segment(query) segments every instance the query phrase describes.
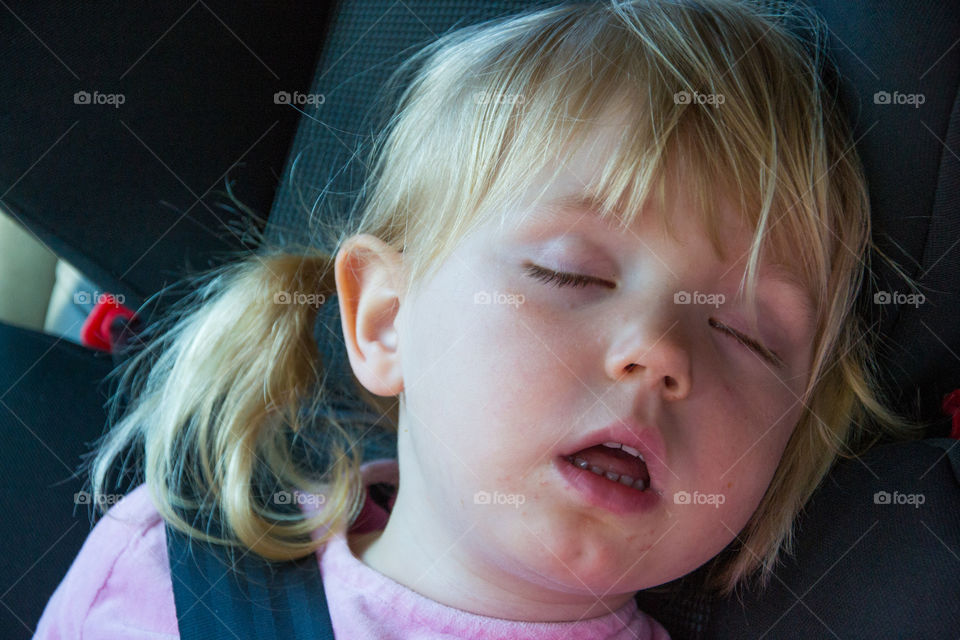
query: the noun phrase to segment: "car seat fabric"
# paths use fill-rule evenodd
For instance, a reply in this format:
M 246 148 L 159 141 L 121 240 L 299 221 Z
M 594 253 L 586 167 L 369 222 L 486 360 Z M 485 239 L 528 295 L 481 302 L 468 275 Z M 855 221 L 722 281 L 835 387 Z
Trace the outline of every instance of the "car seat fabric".
M 76 0 L 57 3 L 10 2 L 0 14 L 0 67 L 7 91 L 1 120 L 5 153 L 0 154 L 0 206 L 31 230 L 39 239 L 109 293 L 123 295 L 132 310 L 190 269 L 202 269 L 224 260 L 229 252 L 254 247 L 253 237 L 263 226 L 240 213 L 225 192 L 229 183 L 240 201 L 262 214 L 268 212 L 300 113 L 288 103 L 275 102 L 276 92 L 303 92 L 309 81 L 323 37 L 329 4 L 310 2 L 273 3 L 208 1 L 150 3 L 108 3 L 95 6 Z M 183 292 L 169 292 L 157 308 L 171 304 Z
M 0 492 L 3 539 L 0 567 L 3 583 L 0 612 L 0 636 L 11 639 L 29 637 L 47 601 L 81 547 L 91 527 L 92 507 L 88 494 L 84 493 L 84 478 L 74 476 L 82 454 L 102 432 L 106 419 L 107 388 L 101 381 L 115 364 L 108 353 L 93 351 L 59 338 L 0 323 L 0 422 L 3 435 L 0 457 L 4 478 Z
M 860 458 L 838 463 L 798 519 L 795 553 L 783 557 L 766 591 L 751 587 L 727 599 L 708 599 L 699 587 L 704 574 L 702 569 L 664 587 L 642 591 L 637 598 L 641 606 L 680 638 L 727 639 L 775 638 L 780 639 L 835 638 L 951 638 L 960 627 L 960 610 L 955 606 L 960 580 L 955 552 L 960 542 L 960 445 L 948 437 L 914 442 L 879 445 Z M 700 599 L 709 600 L 709 616 L 695 621 L 685 604 Z
M 932 424 L 927 436 L 947 436 L 950 423 L 940 411 L 942 396 L 960 386 L 960 247 L 960 101 L 960 50 L 955 45 L 960 35 L 960 8 L 954 3 L 902 3 L 880 0 L 852 3 L 829 0 L 812 0 L 809 4 L 823 16 L 830 28 L 831 50 L 843 77 L 839 88 L 854 126 L 854 138 L 864 166 L 871 197 L 873 236 L 881 250 L 895 260 L 920 286 L 926 300 L 920 305 L 877 303 L 876 294 L 911 294 L 911 288 L 884 263 L 875 259 L 876 282 L 863 287 L 863 305 L 868 323 L 879 325 L 878 359 L 885 389 L 900 411 Z M 901 101 L 919 93 L 925 101 L 917 107 L 909 103 L 893 104 L 897 93 Z

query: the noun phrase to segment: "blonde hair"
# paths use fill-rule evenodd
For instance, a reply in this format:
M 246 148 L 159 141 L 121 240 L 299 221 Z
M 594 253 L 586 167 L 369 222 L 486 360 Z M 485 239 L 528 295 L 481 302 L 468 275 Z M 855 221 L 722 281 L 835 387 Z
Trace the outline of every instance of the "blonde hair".
M 403 87 L 396 109 L 372 147 L 371 167 L 353 224 L 340 229 L 316 225 L 317 248 L 268 249 L 204 274 L 190 294 L 124 366 L 119 382 L 131 399 L 125 415 L 103 439 L 91 468 L 94 495 L 103 493 L 113 462 L 127 449 L 142 447 L 144 479 L 164 519 L 197 539 L 247 549 L 274 561 L 315 553 L 330 533 L 311 539 L 309 533 L 356 517 L 363 494 L 358 443 L 371 428 L 397 433 L 397 402 L 371 395 L 350 375 L 351 389 L 382 419 L 347 421 L 326 411 L 333 392 L 314 337 L 318 304 L 302 303 L 303 295 L 334 295 L 333 258 L 344 239 L 369 232 L 403 253 L 410 289 L 427 277 L 471 229 L 508 209 L 532 178 L 565 152 L 589 141 L 592 128 L 612 104 L 620 105 L 629 120 L 622 141 L 586 194 L 605 217 L 617 214 L 627 226 L 649 200 L 663 212 L 664 178 L 676 161 L 688 168 L 684 179 L 718 251 L 717 193 L 738 195 L 740 212 L 755 230 L 744 285 L 751 301 L 760 253 L 784 256 L 808 287 L 817 316 L 812 371 L 802 399 L 804 408 L 765 496 L 737 539 L 736 552 L 711 568 L 710 587 L 726 595 L 758 571 L 765 586 L 780 552 L 791 552 L 795 519 L 838 457 L 851 457 L 880 438 L 916 438 L 916 426 L 888 410 L 878 396 L 871 356 L 854 307 L 871 248 L 868 198 L 863 175 L 840 109 L 823 81 L 822 26 L 811 14 L 717 0 L 569 4 L 510 16 L 447 33 L 412 56 L 393 76 L 390 87 Z M 324 494 L 324 510 L 309 518 L 276 506 L 270 495 L 295 489 Z M 214 534 L 198 522 L 216 522 L 222 527 Z M 291 296 L 292 304 L 278 304 L 280 294 Z

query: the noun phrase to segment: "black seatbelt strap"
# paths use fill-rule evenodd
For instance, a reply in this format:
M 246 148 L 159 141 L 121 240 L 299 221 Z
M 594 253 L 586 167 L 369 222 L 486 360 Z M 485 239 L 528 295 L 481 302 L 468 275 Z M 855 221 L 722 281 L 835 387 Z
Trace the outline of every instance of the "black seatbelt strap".
M 185 535 L 166 525 L 167 544 L 180 636 L 182 640 L 242 640 L 248 638 L 262 640 L 334 640 L 334 635 L 316 555 L 311 555 L 291 562 L 269 563 L 249 552 L 237 561 L 238 569 L 232 570 L 224 552 L 207 544 L 191 543 Z

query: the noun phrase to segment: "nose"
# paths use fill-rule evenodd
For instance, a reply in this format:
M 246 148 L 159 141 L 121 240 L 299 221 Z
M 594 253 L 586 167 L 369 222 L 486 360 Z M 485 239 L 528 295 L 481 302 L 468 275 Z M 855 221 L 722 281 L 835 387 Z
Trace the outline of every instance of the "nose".
M 692 370 L 689 350 L 683 343 L 678 319 L 658 330 L 649 322 L 635 321 L 630 324 L 618 345 L 610 349 L 606 364 L 607 375 L 614 381 L 627 380 L 626 376 L 642 380 L 644 385 L 656 389 L 667 400 L 678 400 L 688 396 L 692 385 Z

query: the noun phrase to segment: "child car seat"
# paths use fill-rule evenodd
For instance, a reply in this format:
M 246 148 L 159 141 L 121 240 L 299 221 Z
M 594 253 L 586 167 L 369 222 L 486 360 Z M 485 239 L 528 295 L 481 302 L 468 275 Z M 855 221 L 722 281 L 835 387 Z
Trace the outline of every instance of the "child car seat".
M 865 305 L 879 326 L 883 383 L 901 411 L 931 424 L 924 441 L 880 444 L 862 458 L 837 464 L 802 516 L 795 555 L 778 567 L 769 590 L 724 600 L 708 598 L 698 584 L 699 572 L 637 595 L 642 608 L 663 623 L 674 638 L 837 637 L 944 637 L 960 628 L 955 598 L 960 582 L 956 551 L 960 546 L 960 457 L 941 406 L 944 395 L 960 386 L 960 325 L 957 321 L 960 263 L 960 214 L 956 188 L 960 182 L 960 120 L 957 97 L 960 75 L 960 17 L 955 7 L 936 4 L 906 5 L 875 0 L 861 3 L 811 1 L 830 27 L 829 49 L 841 72 L 840 92 L 849 109 L 870 185 L 876 241 L 922 285 L 928 303 L 917 307 Z M 21 559 L 1 600 L 19 627 L 32 626 L 40 611 L 18 593 L 40 602 L 54 589 L 87 532 L 64 514 L 69 503 L 49 499 L 75 462 L 82 442 L 98 435 L 104 420 L 91 387 L 110 366 L 103 357 L 24 330 L 0 326 L 0 350 L 9 364 L 3 375 L 3 425 L 19 449 L 3 453 L 16 478 L 27 477 L 22 461 L 41 468 L 46 514 L 22 490 L 36 487 L 37 477 L 3 497 L 11 520 L 3 560 Z M 364 107 L 406 52 L 447 29 L 547 2 L 460 0 L 391 2 L 346 0 L 334 4 L 311 92 L 326 95 L 323 108 L 302 118 L 292 145 L 285 148 L 287 162 L 265 231 L 270 240 L 310 242 L 307 214 L 323 187 L 347 200 L 355 193 L 363 174 L 351 155 L 365 138 Z M 184 255 L 210 258 L 207 245 L 194 254 L 186 236 L 131 268 L 131 256 L 111 258 L 118 239 L 143 240 L 129 214 L 139 209 L 120 202 L 90 210 L 99 234 L 82 230 L 69 215 L 108 201 L 77 198 L 69 207 L 56 202 L 34 170 L 18 181 L 26 166 L 44 150 L 18 148 L 0 160 L 9 195 L 2 199 L 31 229 L 98 281 L 139 304 L 163 285 L 158 275 L 181 269 Z M 246 24 L 241 37 L 259 57 L 274 56 L 283 39 L 268 37 L 261 17 L 244 22 L 239 9 L 227 19 L 214 4 L 214 9 L 234 31 Z M 310 593 L 314 562 L 270 567 L 275 586 L 291 577 L 282 593 Z M 875 503 L 875 492 L 923 493 L 926 501 L 919 510 Z M 908 290 L 893 273 L 879 263 L 875 280 L 862 294 Z M 301 25 L 312 9 L 283 7 L 272 24 Z M 104 185 L 114 156 L 103 154 L 83 183 Z M 219 72 L 251 74 L 257 63 L 221 57 Z M 922 107 L 884 102 L 883 92 L 925 95 Z M 139 130 L 124 116 L 130 130 L 114 126 L 112 136 L 138 147 Z M 58 167 L 70 168 L 85 149 L 57 148 Z M 38 116 L 24 144 L 50 139 Z M 293 607 L 276 606 L 273 625 L 322 623 L 281 620 Z M 194 46 L 224 25 L 212 18 L 194 39 Z M 168 535 L 172 563 L 183 557 L 182 539 Z M 235 99 L 224 111 L 223 124 L 250 103 Z M 144 166 L 163 168 L 165 154 L 144 154 Z M 225 124 L 221 142 L 236 141 L 237 129 Z M 182 584 L 174 575 L 178 611 L 184 611 Z M 265 188 L 258 199 L 240 195 L 256 209 L 264 204 Z M 63 131 L 78 116 L 60 114 Z M 180 145 L 192 160 L 197 153 L 193 145 Z M 114 228 L 130 229 L 130 235 L 104 234 Z M 23 532 L 40 530 L 40 545 Z M 147 196 L 152 204 L 164 198 L 159 190 Z M 58 530 L 35 527 L 57 519 Z M 253 628 L 236 626 L 225 638 Z M 321 42 L 321 28 L 312 29 L 315 44 Z M 157 98 L 178 105 L 169 93 Z M 906 588 L 922 597 L 904 598 Z M 184 187 L 173 180 L 170 194 Z M 230 618 L 219 623 L 226 635 Z M 216 637 L 213 624 L 205 637 Z

